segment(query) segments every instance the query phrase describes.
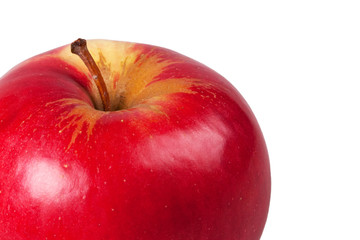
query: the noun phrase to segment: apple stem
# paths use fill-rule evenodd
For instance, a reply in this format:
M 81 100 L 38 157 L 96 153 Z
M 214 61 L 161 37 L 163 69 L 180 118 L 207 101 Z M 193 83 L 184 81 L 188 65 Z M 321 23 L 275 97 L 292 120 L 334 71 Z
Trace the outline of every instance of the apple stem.
M 104 110 L 106 111 L 110 111 L 110 100 L 108 92 L 106 86 L 105 82 L 99 69 L 89 51 L 87 47 L 87 43 L 85 39 L 83 39 L 79 38 L 71 44 L 71 52 L 79 56 L 86 66 L 90 72 L 95 83 L 99 91 L 100 95 L 103 105 Z

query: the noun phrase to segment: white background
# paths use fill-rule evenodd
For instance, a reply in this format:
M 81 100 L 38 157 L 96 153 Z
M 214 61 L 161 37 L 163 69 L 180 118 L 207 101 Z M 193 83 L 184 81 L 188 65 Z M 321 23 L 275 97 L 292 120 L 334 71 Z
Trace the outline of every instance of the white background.
M 345 0 L 312 0 L 292 1 L 288 0 L 246 1 L 134 1 L 38 1 L 0 1 L 0 76 L 16 64 L 34 55 L 71 42 L 79 37 L 90 39 L 97 38 L 142 42 L 170 48 L 204 63 L 224 76 L 236 86 L 249 103 L 258 119 L 266 139 L 271 159 L 272 175 L 272 195 L 270 212 L 262 240 L 360 239 L 360 99 L 360 2 Z

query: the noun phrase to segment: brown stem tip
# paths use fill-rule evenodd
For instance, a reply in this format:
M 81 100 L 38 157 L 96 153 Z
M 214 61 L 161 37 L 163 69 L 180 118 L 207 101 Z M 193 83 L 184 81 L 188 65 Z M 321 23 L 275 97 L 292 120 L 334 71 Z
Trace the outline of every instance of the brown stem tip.
M 79 38 L 71 44 L 71 52 L 74 54 L 78 55 L 84 63 L 90 72 L 92 76 L 92 78 L 96 85 L 99 91 L 100 95 L 103 105 L 104 110 L 106 111 L 110 111 L 110 100 L 108 92 L 104 80 L 100 71 L 89 51 L 87 47 L 87 43 L 85 39 L 83 39 Z

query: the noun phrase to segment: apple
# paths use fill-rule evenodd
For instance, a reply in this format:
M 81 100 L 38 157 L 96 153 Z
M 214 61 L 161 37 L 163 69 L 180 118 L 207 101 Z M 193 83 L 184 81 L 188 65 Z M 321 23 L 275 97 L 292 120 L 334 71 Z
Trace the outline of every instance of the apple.
M 103 40 L 78 40 L 73 43 L 28 59 L 12 69 L 0 79 L 0 239 L 5 240 L 194 240 L 260 240 L 267 216 L 270 196 L 270 175 L 269 160 L 265 142 L 257 121 L 248 105 L 236 89 L 219 74 L 200 63 L 173 51 L 159 47 L 134 43 Z

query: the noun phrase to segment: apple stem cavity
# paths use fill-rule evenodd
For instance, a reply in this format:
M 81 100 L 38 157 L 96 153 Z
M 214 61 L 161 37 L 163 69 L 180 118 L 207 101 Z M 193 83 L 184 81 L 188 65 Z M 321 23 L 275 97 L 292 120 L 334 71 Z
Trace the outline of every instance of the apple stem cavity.
M 85 39 L 83 39 L 79 38 L 71 44 L 71 52 L 74 54 L 78 55 L 84 63 L 90 72 L 92 76 L 92 78 L 96 85 L 99 91 L 100 95 L 103 105 L 104 111 L 110 111 L 110 100 L 106 85 L 101 73 L 95 61 L 91 55 L 87 47 L 87 43 Z

